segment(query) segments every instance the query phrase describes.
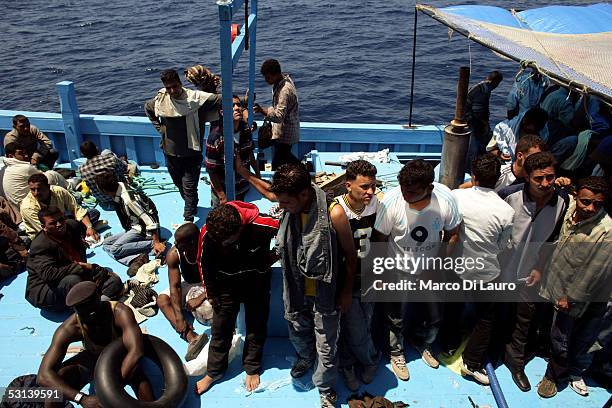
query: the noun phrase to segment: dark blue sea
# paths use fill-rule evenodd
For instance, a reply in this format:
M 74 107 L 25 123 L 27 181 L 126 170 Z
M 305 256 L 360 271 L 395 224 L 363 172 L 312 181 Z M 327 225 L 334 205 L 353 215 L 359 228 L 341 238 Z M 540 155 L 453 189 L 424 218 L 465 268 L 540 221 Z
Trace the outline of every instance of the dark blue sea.
M 143 103 L 160 88 L 159 71 L 174 67 L 181 72 L 187 66 L 202 64 L 219 73 L 218 8 L 213 0 L 129 0 L 104 2 L 97 0 L 46 0 L 8 1 L 0 1 L 4 14 L 0 38 L 1 49 L 0 84 L 4 92 L 0 100 L 0 109 L 59 112 L 59 104 L 54 84 L 63 80 L 74 80 L 81 113 L 143 116 Z M 266 58 L 276 58 L 293 77 L 299 92 L 302 121 L 380 123 L 404 123 L 408 122 L 414 12 L 414 2 L 402 0 L 336 0 L 260 0 L 257 39 L 257 69 Z M 472 68 L 471 82 L 477 82 L 493 69 L 501 70 L 506 79 L 492 97 L 493 121 L 503 118 L 503 102 L 518 64 L 500 58 L 488 50 L 455 33 L 450 38 L 448 28 L 422 14 L 418 13 L 417 56 L 413 122 L 421 124 L 446 123 L 453 115 L 456 81 L 459 67 L 466 64 Z M 479 2 L 507 8 L 524 9 L 554 4 L 543 1 L 504 1 Z M 235 93 L 246 90 L 247 52 L 236 69 Z M 271 91 L 258 74 L 256 82 L 257 101 L 262 104 L 270 103 Z M 427 4 L 438 6 L 476 2 L 433 1 Z M 589 1 L 575 1 L 570 4 L 594 3 Z

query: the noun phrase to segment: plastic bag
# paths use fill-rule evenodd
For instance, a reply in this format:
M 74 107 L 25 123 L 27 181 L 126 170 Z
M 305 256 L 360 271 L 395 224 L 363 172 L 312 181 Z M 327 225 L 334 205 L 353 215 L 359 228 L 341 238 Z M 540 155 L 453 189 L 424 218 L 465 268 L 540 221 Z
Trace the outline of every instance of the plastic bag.
M 184 366 L 186 372 L 188 376 L 200 376 L 205 374 L 207 369 L 208 352 L 210 343 L 210 340 L 205 346 L 198 356 L 194 359 L 185 363 Z M 232 344 L 229 352 L 228 363 L 229 365 L 232 361 L 232 360 L 242 354 L 243 338 L 239 334 L 235 334 L 232 339 Z

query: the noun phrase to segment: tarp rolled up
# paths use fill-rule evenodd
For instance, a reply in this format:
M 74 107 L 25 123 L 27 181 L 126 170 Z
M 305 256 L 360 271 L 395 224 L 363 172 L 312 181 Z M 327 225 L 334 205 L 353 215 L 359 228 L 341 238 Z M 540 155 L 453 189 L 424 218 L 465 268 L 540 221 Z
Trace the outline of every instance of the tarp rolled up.
M 596 95 L 612 105 L 612 4 L 602 3 L 588 6 L 552 6 L 516 12 L 497 7 L 472 5 L 447 7 L 438 9 L 427 5 L 417 4 L 417 9 L 456 31 L 500 54 L 529 66 L 535 67 L 555 81 L 567 86 Z

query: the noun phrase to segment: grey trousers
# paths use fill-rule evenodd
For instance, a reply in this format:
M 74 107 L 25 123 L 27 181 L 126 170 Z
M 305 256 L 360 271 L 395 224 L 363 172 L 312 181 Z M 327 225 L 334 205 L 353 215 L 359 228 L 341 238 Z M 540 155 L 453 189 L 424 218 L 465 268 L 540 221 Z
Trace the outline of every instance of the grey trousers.
M 322 392 L 329 392 L 335 389 L 338 370 L 337 344 L 339 335 L 340 323 L 340 313 L 336 311 L 329 313 L 322 313 L 317 310 L 314 297 L 305 297 L 303 310 L 293 314 L 288 318 L 289 338 L 299 357 L 313 362 L 317 357 L 317 364 L 312 379 L 314 385 Z
M 373 366 L 377 365 L 380 359 L 380 354 L 375 347 L 373 341 L 371 333 L 371 323 L 373 314 L 374 304 L 367 302 L 362 302 L 360 293 L 353 294 L 351 306 L 348 313 L 342 315 L 339 345 L 340 367 L 349 367 L 357 363 L 364 367 Z

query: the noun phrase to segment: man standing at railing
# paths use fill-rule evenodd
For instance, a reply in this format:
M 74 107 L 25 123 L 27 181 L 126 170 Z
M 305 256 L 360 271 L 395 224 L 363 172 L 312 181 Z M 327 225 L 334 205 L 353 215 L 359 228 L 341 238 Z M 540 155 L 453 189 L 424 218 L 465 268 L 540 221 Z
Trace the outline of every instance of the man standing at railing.
M 296 163 L 300 161 L 291 153 L 292 145 L 299 143 L 300 135 L 299 102 L 298 101 L 297 91 L 293 82 L 289 75 L 282 73 L 280 63 L 274 59 L 268 59 L 262 64 L 261 73 L 264 77 L 266 82 L 273 87 L 272 106 L 264 108 L 256 104 L 253 110 L 257 113 L 261 113 L 272 122 L 272 132 L 273 150 L 272 169 L 276 170 L 281 164 Z
M 202 152 L 204 144 L 203 137 L 206 122 L 218 119 L 218 112 L 222 105 L 221 95 L 187 89 L 182 86 L 178 73 L 174 70 L 170 69 L 162 71 L 161 78 L 164 88 L 160 89 L 154 98 L 146 102 L 144 106 L 146 114 L 161 135 L 161 141 L 160 146 L 164 153 L 168 171 L 173 181 L 185 202 L 183 216 L 186 221 L 192 222 L 197 212 L 198 196 L 197 188 L 203 156 Z

